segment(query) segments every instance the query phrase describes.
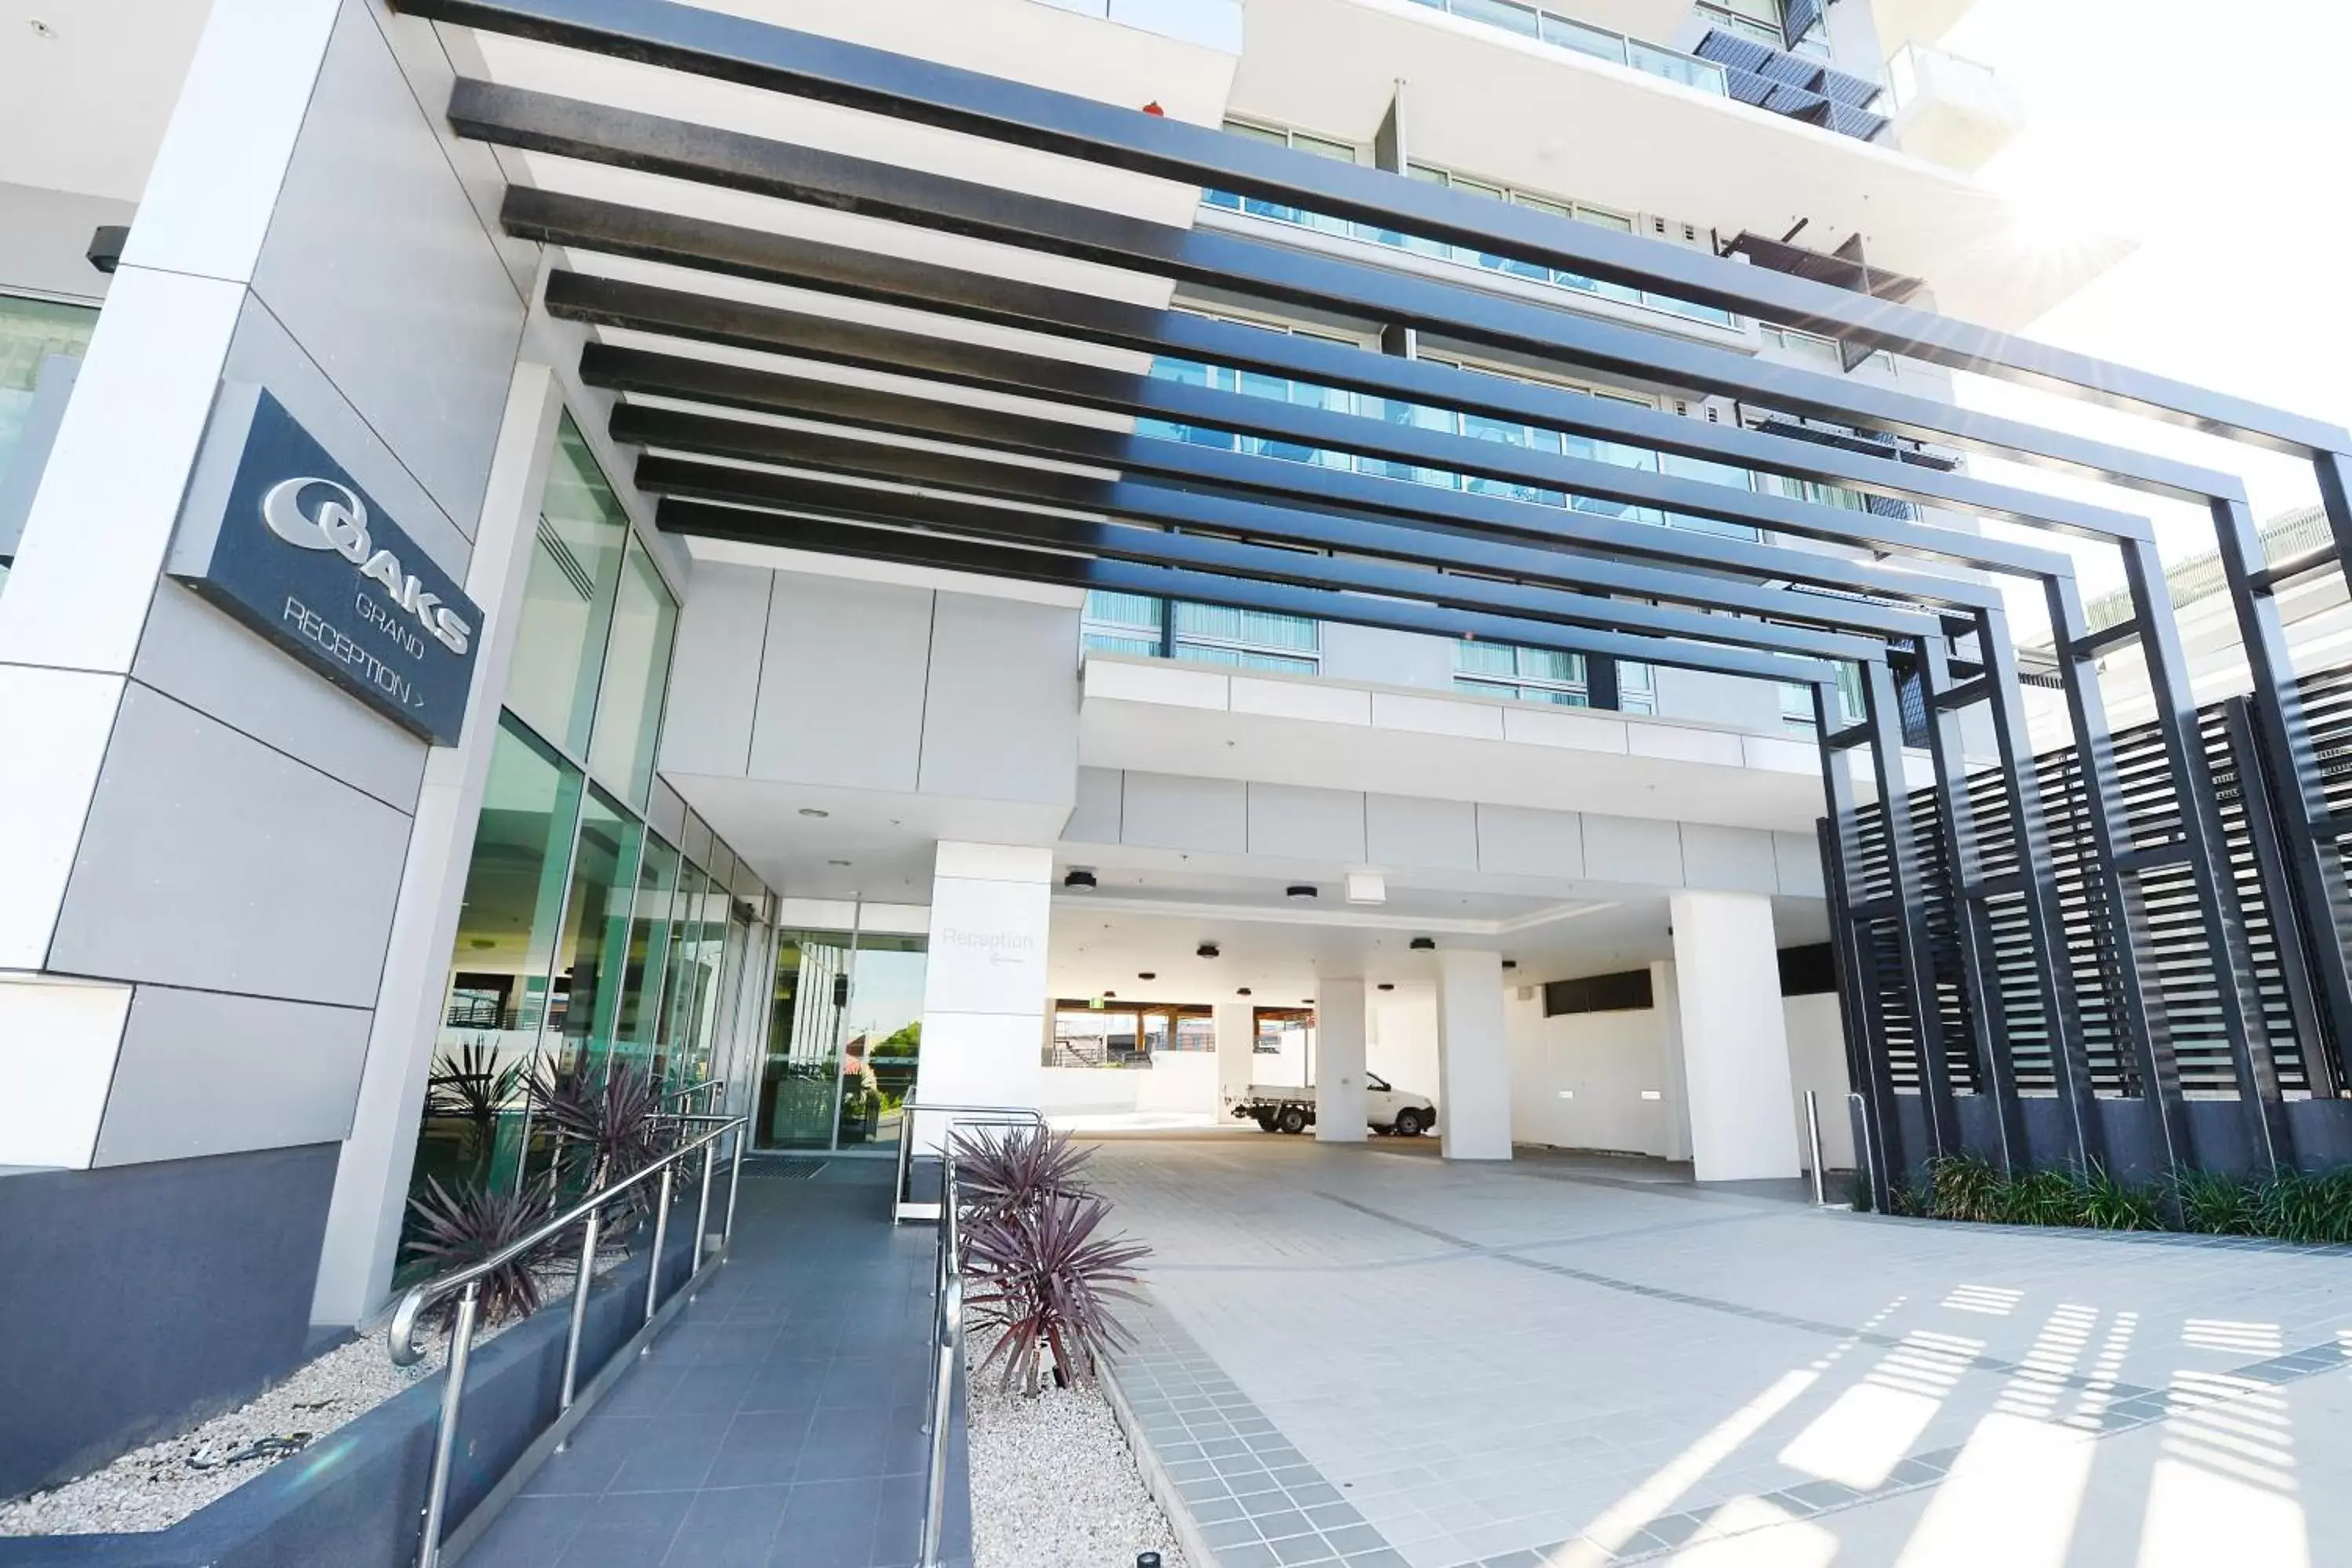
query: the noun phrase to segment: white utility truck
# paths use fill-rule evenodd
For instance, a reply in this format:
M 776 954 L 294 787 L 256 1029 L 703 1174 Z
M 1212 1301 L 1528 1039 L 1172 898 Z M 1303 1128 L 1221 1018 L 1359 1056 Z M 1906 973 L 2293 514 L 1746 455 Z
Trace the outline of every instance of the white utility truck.
M 1263 1131 L 1298 1134 L 1316 1122 L 1316 1087 L 1253 1084 L 1227 1100 L 1228 1115 L 1236 1119 L 1255 1119 Z M 1436 1124 L 1436 1107 L 1427 1096 L 1396 1089 L 1376 1074 L 1367 1073 L 1365 1098 L 1368 1124 L 1373 1131 L 1410 1137 L 1423 1133 Z

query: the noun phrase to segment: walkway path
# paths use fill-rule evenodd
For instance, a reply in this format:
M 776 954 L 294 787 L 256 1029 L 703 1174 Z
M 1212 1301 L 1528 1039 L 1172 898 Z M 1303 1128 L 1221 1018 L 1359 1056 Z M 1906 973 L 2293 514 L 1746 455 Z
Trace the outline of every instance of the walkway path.
M 732 1258 L 580 1426 L 568 1451 L 551 1457 L 466 1558 L 468 1568 L 898 1568 L 916 1560 L 929 1445 L 919 1433 L 929 1388 L 935 1227 L 887 1225 L 888 1161 L 754 1161 L 746 1162 Z M 949 1533 L 952 1558 L 969 1562 L 968 1506 L 959 1445 Z
M 1646 1163 L 1524 1159 L 1507 1165 L 1452 1166 L 1401 1148 L 1334 1148 L 1298 1139 L 1104 1142 L 1093 1166 L 1126 1226 L 1157 1247 L 1144 1352 L 1129 1362 L 1127 1390 L 1224 1568 L 1344 1561 L 1353 1568 L 1576 1568 L 1641 1558 L 1759 1567 L 2280 1568 L 2352 1562 L 2352 1257 L 2226 1242 L 1993 1230 L 1817 1212 L 1786 1197 L 1696 1188 Z

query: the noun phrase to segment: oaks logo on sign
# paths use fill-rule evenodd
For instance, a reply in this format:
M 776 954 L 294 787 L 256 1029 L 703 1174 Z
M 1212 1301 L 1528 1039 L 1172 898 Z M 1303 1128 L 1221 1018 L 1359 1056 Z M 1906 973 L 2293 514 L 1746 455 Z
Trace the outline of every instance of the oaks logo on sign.
M 415 617 L 423 629 L 456 655 L 467 654 L 473 631 L 472 625 L 422 585 L 419 578 L 404 573 L 399 557 L 390 549 L 377 548 L 369 531 L 367 505 L 352 488 L 333 480 L 299 477 L 279 482 L 265 493 L 260 505 L 264 522 L 276 536 L 300 549 L 336 551 L 359 569 L 360 575 L 380 583 L 398 606 Z
M 459 586 L 318 441 L 266 389 L 226 387 L 209 439 L 228 450 L 207 448 L 191 500 L 173 567 L 173 576 L 393 721 L 432 742 L 454 744 L 462 731 L 481 615 Z

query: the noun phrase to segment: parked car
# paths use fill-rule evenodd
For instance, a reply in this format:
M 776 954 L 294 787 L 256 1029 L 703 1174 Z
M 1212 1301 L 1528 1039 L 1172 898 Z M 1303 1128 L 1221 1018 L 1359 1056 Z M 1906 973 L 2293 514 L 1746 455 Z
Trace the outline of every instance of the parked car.
M 1237 1119 L 1255 1119 L 1263 1131 L 1298 1134 L 1316 1122 L 1316 1090 L 1314 1086 L 1252 1085 L 1228 1101 L 1228 1115 Z M 1414 1137 L 1436 1126 L 1435 1102 L 1424 1094 L 1396 1089 L 1378 1074 L 1366 1073 L 1366 1109 L 1368 1126 L 1376 1132 Z

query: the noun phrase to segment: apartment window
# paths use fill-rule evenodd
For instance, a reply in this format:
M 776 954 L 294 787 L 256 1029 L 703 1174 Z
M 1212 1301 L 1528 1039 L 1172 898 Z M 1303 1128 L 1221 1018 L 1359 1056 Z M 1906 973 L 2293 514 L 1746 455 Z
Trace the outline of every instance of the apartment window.
M 1295 224 L 1319 231 L 1343 236 L 1360 231 L 1362 226 L 1286 205 L 1207 189 L 1202 199 L 1206 205 Z M 1228 133 L 1350 163 L 1360 161 L 1356 144 L 1297 131 L 1227 119 L 1222 128 Z
M 1825 58 L 1831 55 L 1825 26 L 1817 16 L 1799 39 L 1788 40 L 1786 32 L 1787 21 L 1783 0 L 1702 0 L 1697 8 L 1706 24 L 1777 50 L 1790 49 Z
M 1319 670 L 1319 623 L 1308 618 L 1181 601 L 1171 604 L 1171 657 L 1181 660 L 1312 675 Z
M 1319 623 L 1308 618 L 1120 593 L 1090 591 L 1082 612 L 1081 645 L 1089 651 L 1170 658 L 1192 662 L 1312 675 L 1319 671 Z
M 1759 335 L 1766 345 L 1780 349 L 1791 357 L 1817 368 L 1839 374 L 1846 373 L 1841 345 L 1832 339 L 1797 330 L 1759 322 Z M 1885 351 L 1876 351 L 1864 362 L 1891 374 L 1897 368 L 1893 355 Z
M 1165 601 L 1150 596 L 1096 590 L 1087 594 L 1082 612 L 1081 642 L 1085 650 L 1151 657 L 1164 653 Z
M 1812 688 L 1802 683 L 1784 683 L 1779 687 L 1781 721 L 1785 728 L 1810 735 L 1816 730 Z M 1860 668 L 1843 661 L 1838 665 L 1838 721 L 1842 728 L 1862 722 L 1864 708 Z
M 1620 660 L 1616 666 L 1619 712 L 1654 716 L 1658 710 L 1654 667 L 1646 663 Z
M 1557 650 L 1530 648 L 1488 642 L 1457 641 L 1454 645 L 1454 689 L 1468 694 L 1572 707 L 1590 707 L 1586 662 L 1582 655 Z

